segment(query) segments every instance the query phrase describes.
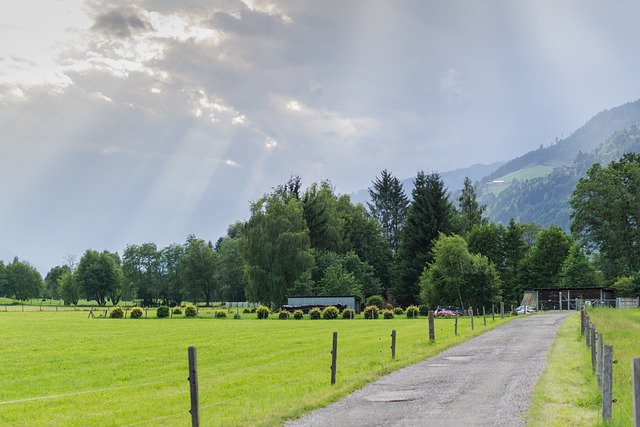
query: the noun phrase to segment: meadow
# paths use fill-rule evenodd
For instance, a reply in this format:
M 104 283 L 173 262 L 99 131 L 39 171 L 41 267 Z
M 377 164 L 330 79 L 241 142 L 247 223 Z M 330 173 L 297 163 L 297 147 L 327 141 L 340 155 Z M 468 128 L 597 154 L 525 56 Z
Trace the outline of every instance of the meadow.
M 436 341 L 428 341 L 428 318 L 408 319 L 401 315 L 394 319 L 310 320 L 306 317 L 302 320 L 256 319 L 254 314 L 242 314 L 242 319 L 216 319 L 211 312 L 201 311 L 202 318 L 179 317 L 160 319 L 150 309 L 149 318 L 131 319 L 88 318 L 86 311 L 0 311 L 2 374 L 0 378 L 0 425 L 23 426 L 43 425 L 78 426 L 190 425 L 187 348 L 195 345 L 197 350 L 201 425 L 252 425 L 275 426 L 336 400 L 389 372 L 419 361 L 508 321 L 488 316 L 486 328 L 480 318 L 475 318 L 475 331 L 471 331 L 469 318 L 461 318 L 455 337 L 453 319 L 435 319 Z M 337 383 L 330 385 L 331 348 L 333 331 L 338 333 Z M 396 359 L 391 359 L 391 330 L 397 330 Z

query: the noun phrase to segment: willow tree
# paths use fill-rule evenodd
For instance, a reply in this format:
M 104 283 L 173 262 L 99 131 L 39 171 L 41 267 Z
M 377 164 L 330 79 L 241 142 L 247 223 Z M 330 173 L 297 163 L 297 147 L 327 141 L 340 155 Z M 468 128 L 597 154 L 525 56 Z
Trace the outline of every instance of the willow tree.
M 251 216 L 242 232 L 240 251 L 243 258 L 245 275 L 247 280 L 245 291 L 248 300 L 276 306 L 283 304 L 288 291 L 314 265 L 308 229 L 300 200 L 287 193 L 285 187 L 280 187 L 251 205 Z

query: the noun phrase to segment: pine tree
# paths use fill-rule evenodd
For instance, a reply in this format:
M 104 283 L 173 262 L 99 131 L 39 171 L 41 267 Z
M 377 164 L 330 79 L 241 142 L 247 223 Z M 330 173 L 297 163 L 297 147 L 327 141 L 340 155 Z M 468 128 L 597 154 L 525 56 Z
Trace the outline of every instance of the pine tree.
M 377 219 L 383 230 L 385 240 L 388 242 L 393 253 L 397 253 L 400 243 L 400 237 L 401 231 L 406 221 L 407 209 L 409 202 L 402 185 L 398 178 L 394 177 L 389 171 L 383 170 L 380 177 L 373 182 L 373 188 L 368 189 L 372 201 L 367 203 L 371 216 Z

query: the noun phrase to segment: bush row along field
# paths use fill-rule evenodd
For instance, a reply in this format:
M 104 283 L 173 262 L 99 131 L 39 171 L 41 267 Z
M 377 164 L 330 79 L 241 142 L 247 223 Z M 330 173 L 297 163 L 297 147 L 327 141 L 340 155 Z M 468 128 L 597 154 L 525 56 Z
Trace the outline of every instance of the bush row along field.
M 192 345 L 197 347 L 202 425 L 277 425 L 336 400 L 389 372 L 424 359 L 503 323 L 509 319 L 488 318 L 486 327 L 477 321 L 473 332 L 468 318 L 459 320 L 458 335 L 454 336 L 454 319 L 435 319 L 436 341 L 428 340 L 428 320 L 424 317 L 409 319 L 400 316 L 390 320 L 365 320 L 361 317 L 352 320 L 284 321 L 273 315 L 267 320 L 259 320 L 253 316 L 237 320 L 230 318 L 212 321 L 202 317 L 191 319 L 180 316 L 170 321 L 150 316 L 146 320 L 88 319 L 86 312 L 0 312 L 3 340 L 0 356 L 3 366 L 0 382 L 0 425 L 26 426 L 39 425 L 79 426 L 190 425 L 187 348 Z M 330 386 L 330 373 L 332 334 L 338 331 L 337 385 Z M 392 361 L 390 351 L 392 329 L 397 331 L 396 359 Z

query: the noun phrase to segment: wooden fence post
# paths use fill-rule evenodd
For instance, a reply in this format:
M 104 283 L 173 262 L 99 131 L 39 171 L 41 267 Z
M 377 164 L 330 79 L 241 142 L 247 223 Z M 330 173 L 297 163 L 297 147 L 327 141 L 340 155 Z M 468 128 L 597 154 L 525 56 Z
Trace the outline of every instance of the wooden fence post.
M 492 303 L 492 321 L 495 321 L 495 304 Z
M 428 313 L 429 321 L 429 340 L 431 341 L 435 340 L 435 336 L 434 319 L 434 313 L 431 309 Z
M 602 389 L 602 383 L 603 361 L 603 351 L 604 347 L 603 338 L 603 334 L 598 331 L 597 336 L 598 349 L 597 354 L 597 384 L 598 388 Z
M 395 360 L 396 341 L 396 330 L 392 330 L 391 337 L 391 351 L 392 359 Z
M 613 354 L 613 345 L 605 345 L 604 348 L 603 371 L 603 379 L 602 402 L 602 419 L 606 421 L 611 420 L 612 412 L 612 376 Z
M 585 310 L 584 305 L 581 310 L 581 322 L 580 326 L 581 330 L 581 335 L 584 335 L 585 329 Z
M 483 305 L 483 319 L 484 325 L 486 328 L 486 315 L 485 308 Z
M 634 427 L 640 427 L 640 358 L 634 358 L 632 361 L 632 370 L 633 392 L 633 405 L 634 423 Z
M 591 336 L 591 355 L 592 367 L 592 371 L 595 372 L 596 366 L 596 325 L 592 324 L 590 332 Z
M 459 315 L 455 316 L 454 334 L 456 336 L 457 336 L 458 328 L 458 319 Z
M 591 346 L 590 345 L 590 338 L 589 327 L 590 323 L 589 316 L 586 316 L 585 321 L 585 342 L 587 347 Z
M 331 377 L 331 385 L 334 385 L 336 383 L 337 361 L 337 348 L 338 332 L 333 332 L 333 341 L 331 354 L 332 354 Z
M 197 368 L 196 347 L 190 346 L 188 348 L 189 376 L 188 380 L 190 384 L 191 407 L 190 411 L 192 420 L 192 427 L 199 427 L 199 406 L 198 385 Z
M 474 321 L 473 310 L 471 306 L 469 309 L 471 323 L 472 331 L 474 330 Z
M 504 303 L 502 300 L 500 303 L 500 318 L 503 319 L 504 317 Z

